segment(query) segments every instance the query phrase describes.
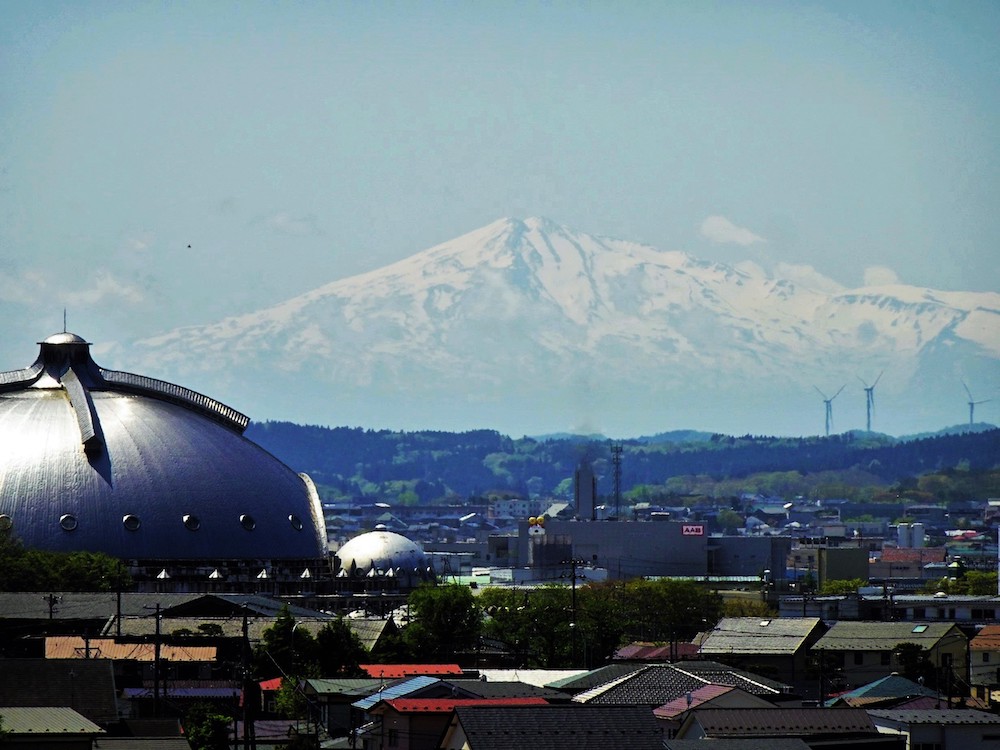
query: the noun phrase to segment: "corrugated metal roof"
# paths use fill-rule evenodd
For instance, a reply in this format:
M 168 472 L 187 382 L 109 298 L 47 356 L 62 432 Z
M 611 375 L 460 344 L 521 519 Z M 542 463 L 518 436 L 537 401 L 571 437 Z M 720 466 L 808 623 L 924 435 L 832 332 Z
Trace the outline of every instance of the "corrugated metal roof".
M 951 637 L 952 633 L 964 638 L 959 629 L 952 622 L 912 622 L 838 621 L 812 647 L 816 650 L 834 650 L 881 651 L 895 648 L 901 643 L 914 643 L 929 647 L 946 636 Z
M 99 726 L 76 711 L 68 707 L 34 706 L 1 706 L 0 714 L 3 718 L 3 729 L 14 734 L 97 734 L 105 732 Z
M 399 713 L 438 713 L 449 712 L 460 706 L 511 706 L 534 705 L 547 705 L 545 698 L 528 697 L 526 698 L 471 698 L 461 699 L 439 698 L 435 699 L 405 698 L 392 699 L 382 702 Z
M 737 617 L 739 618 L 724 618 L 707 634 L 701 645 L 701 653 L 711 655 L 742 653 L 791 655 L 796 653 L 805 646 L 810 635 L 822 626 L 820 618 Z
M 155 643 L 120 643 L 112 639 L 86 639 L 75 636 L 52 636 L 45 639 L 45 656 L 49 659 L 100 659 L 131 660 L 145 662 L 153 662 L 156 657 Z M 160 659 L 173 662 L 211 662 L 216 660 L 217 650 L 216 646 L 181 646 L 162 643 L 160 647 Z
M 424 676 L 418 676 L 405 681 L 389 685 L 363 699 L 353 702 L 352 706 L 365 712 L 380 701 L 405 696 L 431 685 L 441 682 L 439 678 Z

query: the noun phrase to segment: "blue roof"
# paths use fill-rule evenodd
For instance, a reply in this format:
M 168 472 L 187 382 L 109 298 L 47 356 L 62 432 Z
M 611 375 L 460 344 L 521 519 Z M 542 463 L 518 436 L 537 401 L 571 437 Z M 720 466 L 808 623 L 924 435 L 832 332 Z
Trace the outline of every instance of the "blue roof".
M 370 709 L 380 701 L 402 697 L 441 681 L 437 678 L 426 676 L 418 676 L 391 685 L 367 697 L 354 702 L 351 706 L 366 711 Z

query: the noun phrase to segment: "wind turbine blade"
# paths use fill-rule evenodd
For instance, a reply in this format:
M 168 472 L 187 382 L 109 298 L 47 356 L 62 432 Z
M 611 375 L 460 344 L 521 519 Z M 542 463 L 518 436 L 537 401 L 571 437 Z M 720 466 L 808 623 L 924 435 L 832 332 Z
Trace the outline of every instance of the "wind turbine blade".
M 821 396 L 824 400 L 828 400 L 826 396 L 818 387 L 814 386 L 814 388 Z
M 846 384 L 842 385 L 830 400 L 832 401 L 834 399 L 843 391 L 846 386 Z
M 968 388 L 964 381 L 962 381 L 963 388 L 964 388 L 969 398 L 970 402 L 973 401 L 973 397 L 970 390 Z
M 884 373 L 884 369 L 883 371 L 881 371 L 871 387 L 873 389 L 878 383 Z
M 861 378 L 860 376 L 856 376 L 859 381 L 862 382 L 863 386 L 864 386 L 866 391 L 867 391 L 869 387 L 866 381 Z

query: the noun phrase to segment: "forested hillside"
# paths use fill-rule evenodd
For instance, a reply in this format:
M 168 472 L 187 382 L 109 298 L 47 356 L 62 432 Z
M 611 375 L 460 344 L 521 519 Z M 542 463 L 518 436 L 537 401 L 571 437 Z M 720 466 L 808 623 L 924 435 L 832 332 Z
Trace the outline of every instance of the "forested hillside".
M 246 435 L 296 470 L 308 473 L 319 486 L 325 499 L 356 497 L 392 497 L 407 503 L 423 503 L 503 492 L 562 497 L 571 496 L 573 471 L 583 459 L 593 462 L 602 495 L 611 493 L 610 443 L 603 440 L 590 440 L 511 438 L 487 429 L 461 433 L 376 431 L 357 428 L 303 426 L 285 422 L 266 422 L 249 426 Z M 704 485 L 758 488 L 761 477 L 797 475 L 809 486 L 913 485 L 915 477 L 931 472 L 978 471 L 1000 467 L 1000 429 L 981 432 L 897 440 L 887 436 L 852 433 L 827 437 L 789 438 L 714 435 L 709 440 L 688 442 L 651 442 L 649 438 L 622 442 L 622 491 L 634 495 L 649 487 L 674 488 L 677 494 L 704 491 Z M 988 491 L 977 487 L 969 492 Z

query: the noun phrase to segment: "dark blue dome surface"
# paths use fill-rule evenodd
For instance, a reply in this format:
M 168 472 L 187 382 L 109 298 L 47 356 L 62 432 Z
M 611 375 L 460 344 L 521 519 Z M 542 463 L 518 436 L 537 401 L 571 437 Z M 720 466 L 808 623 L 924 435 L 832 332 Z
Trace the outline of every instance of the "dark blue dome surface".
M 313 484 L 242 435 L 247 418 L 211 399 L 172 385 L 134 375 L 103 370 L 91 362 L 86 342 L 70 333 L 46 339 L 37 363 L 24 370 L 0 374 L 0 526 L 9 526 L 25 546 L 53 550 L 101 551 L 124 559 L 295 559 L 323 557 L 327 551 L 321 506 Z

